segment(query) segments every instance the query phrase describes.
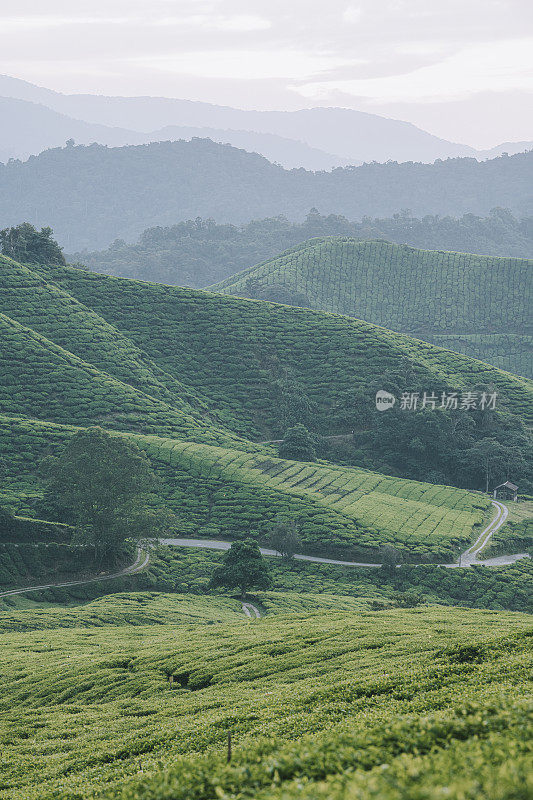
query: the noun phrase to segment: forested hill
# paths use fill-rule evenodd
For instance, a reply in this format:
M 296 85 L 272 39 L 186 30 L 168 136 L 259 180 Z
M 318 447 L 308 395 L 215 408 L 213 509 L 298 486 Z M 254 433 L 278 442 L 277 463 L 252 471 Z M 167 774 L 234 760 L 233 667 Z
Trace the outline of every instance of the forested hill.
M 296 305 L 353 316 L 439 344 L 526 376 L 533 375 L 531 306 L 533 298 L 533 260 L 497 258 L 450 252 L 419 250 L 382 241 L 360 241 L 347 237 L 327 237 L 309 241 L 277 257 L 211 287 L 214 291 Z
M 197 218 L 165 227 L 160 226 L 145 230 L 134 245 L 117 238 L 107 249 L 99 251 L 80 251 L 67 256 L 69 261 L 82 264 L 97 272 L 118 276 L 193 288 L 202 288 L 219 282 L 245 269 L 279 255 L 283 251 L 314 237 L 343 235 L 363 239 L 381 239 L 431 250 L 448 250 L 498 256 L 526 258 L 533 257 L 533 217 L 519 220 L 505 209 L 494 209 L 486 218 L 467 213 L 460 218 L 425 215 L 422 219 L 414 217 L 406 211 L 388 218 L 376 219 L 366 218 L 356 223 L 336 214 L 323 215 L 313 208 L 302 223 L 294 223 L 282 216 L 257 220 L 238 226 L 230 224 L 217 224 L 214 220 Z
M 16 161 L 0 166 L 0 228 L 26 221 L 39 225 L 51 225 L 67 250 L 102 247 L 117 238 L 136 239 L 139 231 L 151 226 L 173 224 L 177 220 L 200 216 L 235 223 L 282 214 L 293 220 L 303 218 L 311 207 L 319 207 L 323 213 L 340 213 L 354 219 L 366 216 L 388 216 L 407 207 L 415 214 L 486 214 L 494 207 L 508 208 L 520 218 L 533 214 L 533 202 L 530 189 L 533 177 L 533 152 L 497 158 L 481 163 L 469 158 L 438 161 L 433 164 L 407 163 L 368 164 L 355 168 L 339 168 L 330 172 L 288 171 L 255 154 L 200 138 L 191 141 L 165 142 L 111 149 L 100 145 L 76 146 L 49 150 L 25 162 Z

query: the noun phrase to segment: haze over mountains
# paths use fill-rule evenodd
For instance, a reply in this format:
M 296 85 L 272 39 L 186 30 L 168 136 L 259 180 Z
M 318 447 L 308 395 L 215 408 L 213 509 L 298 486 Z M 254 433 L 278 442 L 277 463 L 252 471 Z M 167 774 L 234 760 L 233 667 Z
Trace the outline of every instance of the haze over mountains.
M 325 213 L 340 213 L 353 220 L 367 216 L 388 216 L 408 208 L 415 215 L 473 213 L 486 216 L 495 207 L 508 208 L 519 218 L 533 215 L 531 188 L 533 173 L 533 152 L 479 162 L 474 159 L 456 159 L 430 164 L 372 164 L 317 173 L 302 170 L 288 171 L 258 155 L 203 139 L 117 148 L 73 146 L 46 151 L 26 162 L 12 162 L 0 167 L 0 218 L 2 227 L 26 221 L 39 226 L 50 225 L 67 251 L 102 248 L 118 238 L 134 241 L 144 228 L 200 217 L 235 223 L 283 214 L 292 220 L 300 220 L 314 207 Z
M 289 168 L 302 167 L 315 170 L 330 169 L 341 165 L 386 160 L 432 162 L 437 159 L 464 156 L 480 158 L 494 157 L 505 151 L 511 154 L 532 148 L 533 142 L 508 143 L 483 151 L 436 137 L 407 122 L 349 109 L 337 108 L 315 108 L 291 112 L 279 111 L 252 111 L 163 97 L 109 97 L 97 95 L 65 95 L 7 76 L 0 76 L 0 112 L 2 120 L 0 135 L 0 159 L 25 158 L 46 148 L 59 146 L 72 137 L 81 144 L 95 142 L 115 146 L 198 136 L 232 144 L 263 155 Z

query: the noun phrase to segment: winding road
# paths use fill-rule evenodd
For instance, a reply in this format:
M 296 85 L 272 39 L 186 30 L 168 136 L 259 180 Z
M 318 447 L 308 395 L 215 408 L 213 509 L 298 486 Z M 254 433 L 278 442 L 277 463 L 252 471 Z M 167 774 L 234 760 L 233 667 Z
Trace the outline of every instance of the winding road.
M 484 529 L 473 544 L 460 556 L 458 561 L 454 563 L 440 564 L 447 568 L 470 567 L 474 565 L 479 565 L 492 567 L 510 565 L 523 558 L 529 557 L 528 553 L 501 556 L 485 560 L 479 560 L 478 555 L 488 543 L 493 534 L 505 523 L 509 512 L 507 507 L 497 501 L 491 501 L 497 512 L 492 520 Z M 227 550 L 231 547 L 231 542 L 218 540 L 179 538 L 165 538 L 160 540 L 161 544 L 172 546 L 190 547 L 204 549 Z M 297 554 L 293 557 L 297 560 L 319 563 L 355 567 L 377 568 L 381 567 L 382 563 L 348 561 Z M 261 554 L 270 557 L 280 557 L 279 553 L 272 549 L 260 548 Z
M 468 568 L 475 565 L 491 567 L 508 566 L 523 558 L 530 558 L 528 553 L 501 556 L 480 561 L 478 557 L 496 531 L 506 522 L 509 512 L 507 507 L 498 501 L 491 501 L 497 513 L 474 542 L 459 558 L 458 562 L 440 565 L 449 568 Z M 137 573 L 145 569 L 149 562 L 149 552 L 139 547 L 133 564 L 117 572 L 87 579 L 27 587 L 0 592 L 0 598 L 48 589 L 83 585 L 112 579 Z M 220 550 L 230 550 L 231 542 L 215 540 L 183 538 L 164 538 L 159 540 L 161 544 L 170 546 Z M 383 565 L 379 563 L 346 561 L 298 554 L 293 558 L 303 561 L 353 567 L 379 568 Z M 243 612 L 248 618 L 260 617 L 260 611 L 251 603 L 242 603 Z M 281 557 L 274 549 L 260 548 L 261 554 L 270 557 Z
M 149 553 L 142 548 L 138 548 L 134 563 L 114 573 L 108 573 L 100 575 L 96 577 L 79 580 L 56 583 L 27 587 L 0 592 L 0 598 L 5 597 L 54 588 L 68 587 L 89 584 L 104 581 L 137 573 L 145 569 L 149 562 Z

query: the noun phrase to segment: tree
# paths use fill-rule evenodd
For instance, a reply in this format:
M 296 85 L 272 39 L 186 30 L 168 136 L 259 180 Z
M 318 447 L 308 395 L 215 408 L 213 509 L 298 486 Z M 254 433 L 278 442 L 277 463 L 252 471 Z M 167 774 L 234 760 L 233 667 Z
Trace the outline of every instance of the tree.
M 66 264 L 61 247 L 52 237 L 52 228 L 44 227 L 39 231 L 29 223 L 25 222 L 15 227 L 7 228 L 0 231 L 0 239 L 2 254 L 24 264 L 47 264 L 62 265 Z
M 268 544 L 281 555 L 283 559 L 288 560 L 293 559 L 295 554 L 300 550 L 302 545 L 297 524 L 295 520 L 285 520 L 278 518 L 272 525 L 267 541 Z
M 391 545 L 383 545 L 380 550 L 380 556 L 382 564 L 381 569 L 382 573 L 387 576 L 395 576 L 397 572 L 396 568 L 398 564 L 402 563 L 403 557 L 401 551 Z
M 489 484 L 490 480 L 500 473 L 505 470 L 507 452 L 507 448 L 496 439 L 487 437 L 480 440 L 467 450 L 464 457 L 465 463 L 483 476 L 485 483 L 485 492 L 489 493 Z
M 215 569 L 210 582 L 210 588 L 239 588 L 243 601 L 249 588 L 266 589 L 271 585 L 271 579 L 265 562 L 261 554 L 258 543 L 251 539 L 234 542 L 229 550 L 223 555 L 223 563 Z
M 279 447 L 279 455 L 283 458 L 305 461 L 316 461 L 316 453 L 312 436 L 304 425 L 298 424 L 287 430 Z
M 149 493 L 155 483 L 155 477 L 146 457 L 138 447 L 122 437 L 113 436 L 100 428 L 95 427 L 79 431 L 71 437 L 59 456 L 45 459 L 42 470 L 47 484 L 48 493 L 56 495 L 60 506 L 66 509 L 77 529 L 73 542 L 93 547 L 96 563 L 115 555 L 123 548 L 126 539 L 156 538 L 172 523 L 167 509 L 155 510 L 149 506 Z
M 9 538 L 9 535 L 13 533 L 15 528 L 15 521 L 12 514 L 5 508 L 0 506 L 0 540 L 4 539 Z

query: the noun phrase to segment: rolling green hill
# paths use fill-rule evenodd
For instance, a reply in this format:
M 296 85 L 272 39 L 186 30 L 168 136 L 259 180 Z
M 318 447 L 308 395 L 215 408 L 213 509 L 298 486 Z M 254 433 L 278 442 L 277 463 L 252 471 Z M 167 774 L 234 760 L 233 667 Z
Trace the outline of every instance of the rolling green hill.
M 347 425 L 358 426 L 353 396 L 359 391 L 382 381 L 403 363 L 410 378 L 436 391 L 487 384 L 501 393 L 502 409 L 494 417 L 503 430 L 518 430 L 531 411 L 532 386 L 526 381 L 470 359 L 354 319 L 208 293 L 108 277 L 66 267 L 23 268 L 6 258 L 0 264 L 3 381 L 0 385 L 0 455 L 6 472 L 1 499 L 17 512 L 43 517 L 38 466 L 41 459 L 80 427 L 97 424 L 117 434 L 131 436 L 148 455 L 162 478 L 160 493 L 178 516 L 180 530 L 202 536 L 264 537 L 267 524 L 279 515 L 298 519 L 305 548 L 318 553 L 334 551 L 369 560 L 386 544 L 402 548 L 408 560 L 449 560 L 465 545 L 486 516 L 488 501 L 481 496 L 445 486 L 434 474 L 431 484 L 380 475 L 381 465 L 399 476 L 425 477 L 424 469 L 414 475 L 377 459 L 374 469 L 296 462 L 276 458 L 272 448 L 253 441 L 282 431 L 290 415 L 309 414 L 318 433 L 346 432 Z
M 424 215 L 421 220 L 405 212 L 386 219 L 371 219 L 355 222 L 337 214 L 322 215 L 315 210 L 309 212 L 303 223 L 293 223 L 283 216 L 252 221 L 243 225 L 217 224 L 212 220 L 189 220 L 166 227 L 159 226 L 145 230 L 134 244 L 116 239 L 107 249 L 96 252 L 78 252 L 67 255 L 68 262 L 81 263 L 96 272 L 173 285 L 200 288 L 217 283 L 254 265 L 276 257 L 283 251 L 315 237 L 346 236 L 362 240 L 382 239 L 423 249 L 456 251 L 506 257 L 531 258 L 533 254 L 533 227 L 531 218 L 518 220 L 509 212 L 500 208 L 483 217 L 467 214 L 460 218 Z
M 347 237 L 327 237 L 308 241 L 276 257 L 229 278 L 211 287 L 213 291 L 277 301 L 355 317 L 438 344 L 518 374 L 533 378 L 532 344 L 533 261 L 524 259 L 491 257 L 460 253 L 419 250 L 382 241 L 360 241 Z
M 532 788 L 528 742 L 531 720 L 531 697 L 527 678 L 531 662 L 531 617 L 524 614 L 424 607 L 410 610 L 359 611 L 344 598 L 337 612 L 327 604 L 301 614 L 277 614 L 249 625 L 232 600 L 178 595 L 154 597 L 143 592 L 135 597 L 119 596 L 81 608 L 20 611 L 6 615 L 0 659 L 3 688 L 0 706 L 3 721 L 1 793 L 3 800 L 205 800 L 242 797 L 264 800 L 364 797 L 389 800 L 489 797 L 494 800 L 528 797 Z M 227 732 L 233 737 L 233 758 L 226 764 Z M 170 692 L 169 676 L 177 688 Z
M 312 405 L 316 428 L 325 433 L 345 432 L 347 426 L 344 418 L 355 391 L 373 384 L 403 362 L 408 362 L 415 376 L 427 389 L 470 388 L 483 382 L 500 388 L 502 407 L 533 422 L 531 381 L 515 377 L 492 367 L 359 320 L 301 309 L 224 297 L 208 292 L 108 277 L 70 267 L 38 267 L 41 274 L 95 312 L 125 335 L 167 374 L 191 386 L 217 408 L 228 410 L 228 426 L 236 426 L 243 435 L 266 437 L 280 432 L 280 398 L 303 389 Z

